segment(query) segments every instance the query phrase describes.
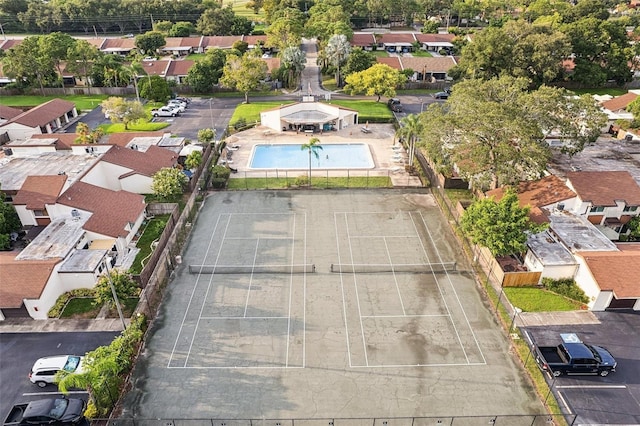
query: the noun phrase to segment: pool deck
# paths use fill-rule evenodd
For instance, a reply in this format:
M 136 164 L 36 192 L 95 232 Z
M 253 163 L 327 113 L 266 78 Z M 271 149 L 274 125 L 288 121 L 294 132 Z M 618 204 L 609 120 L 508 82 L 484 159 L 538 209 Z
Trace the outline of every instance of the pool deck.
M 365 125 L 355 125 L 342 130 L 311 134 L 301 132 L 297 133 L 293 131 L 278 132 L 263 126 L 259 126 L 233 135 L 227 138 L 227 146 L 239 145 L 239 149 L 231 151 L 233 161 L 228 164 L 239 172 L 232 174 L 230 178 L 265 177 L 265 170 L 253 170 L 248 167 L 253 146 L 259 144 L 305 144 L 313 137 L 317 137 L 321 143 L 351 143 L 356 142 L 369 144 L 372 157 L 375 165 L 373 169 L 361 170 L 349 170 L 349 174 L 366 173 L 370 176 L 390 176 L 394 186 L 411 187 L 418 187 L 422 186 L 420 179 L 405 172 L 405 166 L 408 156 L 406 150 L 398 148 L 398 144 L 395 140 L 395 130 L 391 124 L 367 124 L 367 132 L 362 131 Z M 226 154 L 226 148 L 222 154 L 219 164 L 223 164 Z M 339 170 L 331 170 L 332 175 L 339 172 Z M 294 169 L 290 173 L 297 173 Z M 324 169 L 319 173 L 325 173 Z

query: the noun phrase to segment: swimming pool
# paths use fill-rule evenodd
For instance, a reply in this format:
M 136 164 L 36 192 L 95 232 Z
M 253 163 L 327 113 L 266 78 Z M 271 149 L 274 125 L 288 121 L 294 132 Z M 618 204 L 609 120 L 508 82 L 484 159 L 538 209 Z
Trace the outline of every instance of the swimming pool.
M 311 169 L 370 169 L 375 167 L 368 143 L 354 143 L 352 144 L 319 144 L 323 148 L 317 150 L 319 158 L 311 154 Z M 249 162 L 249 169 L 309 169 L 309 150 L 302 150 L 299 144 L 258 144 L 253 147 Z

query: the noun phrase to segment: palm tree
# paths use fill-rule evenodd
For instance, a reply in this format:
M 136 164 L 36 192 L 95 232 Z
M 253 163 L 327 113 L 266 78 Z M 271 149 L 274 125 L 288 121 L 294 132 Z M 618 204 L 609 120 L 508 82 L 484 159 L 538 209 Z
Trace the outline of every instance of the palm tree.
M 282 77 L 286 78 L 286 86 L 290 88 L 298 87 L 298 80 L 305 67 L 306 61 L 306 54 L 297 46 L 292 46 L 284 49 L 281 56 L 282 69 L 287 71 L 287 75 Z
M 336 83 L 338 87 L 341 87 L 340 65 L 346 61 L 351 51 L 351 46 L 346 36 L 342 34 L 337 34 L 332 36 L 328 41 L 325 51 L 326 56 L 330 63 L 336 67 Z
M 309 142 L 301 146 L 301 150 L 308 150 L 309 156 L 309 187 L 311 187 L 311 157 L 312 153 L 319 160 L 319 156 L 318 151 L 323 149 L 321 145 L 319 145 L 320 139 L 314 137 L 309 140 Z
M 396 133 L 398 137 L 402 137 L 406 139 L 409 145 L 408 155 L 409 159 L 409 166 L 412 167 L 415 154 L 415 145 L 423 131 L 424 127 L 419 115 L 411 114 L 403 118 L 400 122 L 400 127 Z

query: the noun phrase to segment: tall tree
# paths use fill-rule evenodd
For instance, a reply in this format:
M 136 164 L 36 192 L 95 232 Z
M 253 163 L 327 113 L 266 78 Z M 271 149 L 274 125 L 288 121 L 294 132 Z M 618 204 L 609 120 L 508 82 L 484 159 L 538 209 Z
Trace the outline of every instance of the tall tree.
M 59 32 L 53 32 L 55 33 L 48 34 L 40 38 L 39 40 L 41 52 L 48 52 L 58 72 L 60 80 L 61 87 L 64 88 L 63 74 L 61 65 L 68 59 L 69 50 L 73 48 L 76 42 L 74 38 L 67 34 Z
M 66 67 L 68 71 L 72 72 L 77 76 L 82 76 L 90 91 L 93 83 L 89 77 L 94 61 L 99 58 L 102 54 L 97 48 L 89 43 L 85 40 L 80 39 L 68 50 L 67 55 L 68 61 Z
M 285 49 L 281 54 L 281 69 L 283 72 L 284 83 L 286 87 L 291 88 L 298 87 L 298 82 L 306 63 L 306 55 L 300 48 L 296 46 L 285 48 Z
M 312 155 L 317 159 L 319 159 L 319 155 L 318 151 L 324 148 L 319 144 L 320 140 L 316 137 L 312 137 L 307 143 L 301 145 L 301 150 L 307 150 L 309 157 L 309 187 L 311 187 L 311 181 L 312 159 Z
M 351 52 L 343 68 L 343 74 L 347 76 L 355 72 L 363 71 L 373 66 L 376 62 L 376 58 L 374 53 L 365 50 L 359 47 L 355 47 Z
M 408 158 L 409 156 L 409 167 L 413 166 L 416 144 L 423 131 L 423 123 L 417 114 L 410 114 L 400 120 L 400 127 L 397 132 L 398 136 L 407 140 L 409 147 Z
M 147 117 L 147 113 L 141 103 L 137 101 L 127 101 L 126 99 L 119 97 L 111 97 L 101 102 L 102 112 L 114 123 L 123 123 L 126 131 L 128 129 L 128 125 L 134 122 Z
M 363 71 L 354 73 L 346 77 L 346 82 L 345 91 L 351 94 L 355 94 L 362 93 L 368 96 L 377 96 L 377 102 L 380 101 L 381 96 L 392 97 L 396 95 L 396 89 L 406 82 L 406 77 L 396 70 L 385 64 L 376 64 Z
M 193 66 L 189 69 L 186 80 L 189 85 L 198 93 L 209 93 L 215 84 L 217 84 L 222 74 L 224 66 L 226 62 L 226 55 L 224 51 L 220 49 L 210 49 L 200 61 L 196 61 Z
M 604 116 L 591 97 L 573 97 L 566 90 L 544 86 L 534 91 L 528 91 L 529 80 L 505 76 L 498 79 L 485 80 L 466 80 L 457 84 L 453 93 L 445 104 L 431 104 L 421 117 L 425 128 L 421 138 L 429 155 L 435 162 L 451 168 L 455 165 L 459 173 L 477 189 L 490 189 L 528 179 L 539 177 L 546 168 L 551 154 L 551 148 L 544 138 L 549 134 L 566 142 L 561 150 L 571 154 L 581 151 L 586 144 L 595 141 L 606 121 Z
M 135 42 L 136 48 L 143 52 L 147 55 L 151 55 L 155 56 L 157 54 L 157 50 L 166 44 L 163 34 L 157 31 L 151 31 L 137 36 L 136 35 Z
M 267 37 L 267 45 L 283 51 L 286 47 L 300 45 L 303 32 L 304 17 L 299 9 L 288 8 L 278 12 L 275 18 L 266 31 Z
M 232 35 L 232 31 L 234 23 L 234 19 L 235 15 L 230 4 L 226 7 L 221 7 L 218 3 L 214 3 L 209 5 L 209 6 L 200 17 L 196 25 L 196 29 L 203 35 L 218 35 L 222 36 L 227 35 Z
M 74 143 L 81 144 L 94 144 L 99 143 L 100 138 L 104 135 L 104 131 L 99 127 L 93 130 L 91 130 L 87 124 L 83 122 L 78 122 L 76 129 L 76 133 L 77 137 L 74 141 Z
M 337 34 L 330 37 L 324 50 L 329 63 L 336 69 L 335 76 L 337 87 L 342 87 L 342 80 L 340 70 L 340 68 L 348 58 L 351 52 L 351 46 L 346 36 L 342 34 Z
M 19 217 L 13 205 L 5 201 L 5 196 L 4 192 L 0 191 L 0 250 L 11 250 L 10 234 L 13 232 L 19 231 L 22 227 Z
M 538 225 L 532 222 L 529 217 L 530 207 L 520 207 L 517 195 L 513 190 L 508 189 L 499 201 L 489 198 L 478 200 L 471 204 L 463 213 L 460 224 L 462 230 L 475 244 L 479 244 L 489 249 L 494 256 L 503 256 L 523 253 L 526 249 L 527 235 L 539 233 L 546 228 L 546 224 Z
M 4 72 L 10 77 L 22 82 L 26 80 L 28 85 L 39 85 L 42 94 L 44 97 L 44 87 L 50 83 L 56 81 L 55 67 L 53 58 L 47 52 L 43 50 L 40 41 L 41 36 L 33 36 L 25 38 L 19 45 L 10 48 L 3 60 Z
M 187 177 L 182 171 L 177 168 L 171 168 L 167 167 L 161 169 L 152 176 L 152 190 L 154 194 L 166 200 L 171 201 L 175 200 L 181 196 L 184 191 L 184 187 L 187 183 Z
M 219 82 L 226 87 L 232 88 L 244 94 L 245 98 L 245 103 L 249 103 L 248 93 L 261 87 L 261 81 L 265 79 L 267 71 L 267 65 L 262 59 L 256 56 L 252 52 L 248 52 L 241 57 L 229 56 L 223 70 L 223 74 Z

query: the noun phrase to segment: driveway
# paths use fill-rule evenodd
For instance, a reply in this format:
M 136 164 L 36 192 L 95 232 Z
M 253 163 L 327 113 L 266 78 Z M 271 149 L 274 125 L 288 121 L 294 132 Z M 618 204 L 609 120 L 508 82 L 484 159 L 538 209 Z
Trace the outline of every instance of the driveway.
M 606 347 L 618 361 L 616 372 L 606 377 L 592 376 L 563 376 L 555 379 L 549 375 L 545 376 L 560 404 L 566 412 L 578 415 L 576 425 L 596 424 L 601 425 L 632 425 L 640 424 L 640 334 L 640 314 L 629 312 L 597 312 L 593 313 L 600 322 L 596 324 L 564 325 L 549 325 L 524 328 L 535 338 L 538 345 L 555 345 L 560 343 L 559 333 L 576 332 L 585 342 Z

